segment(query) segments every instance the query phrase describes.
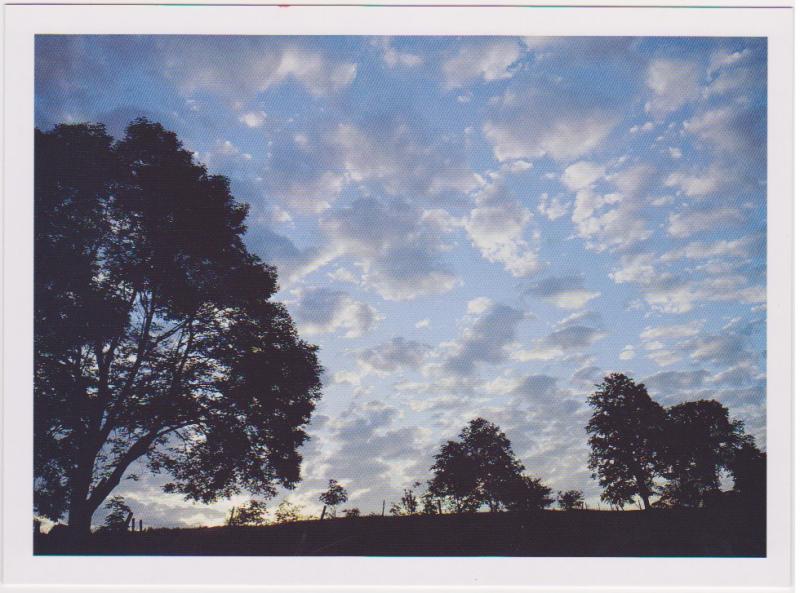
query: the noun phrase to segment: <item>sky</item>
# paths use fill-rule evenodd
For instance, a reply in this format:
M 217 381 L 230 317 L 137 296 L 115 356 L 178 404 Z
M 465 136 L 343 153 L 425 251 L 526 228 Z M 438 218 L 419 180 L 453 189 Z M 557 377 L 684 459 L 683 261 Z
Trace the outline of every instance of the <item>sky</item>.
M 317 497 L 333 477 L 351 494 L 347 505 L 368 513 L 399 499 L 405 486 L 430 479 L 434 453 L 478 415 L 500 425 L 528 471 L 557 491 L 578 488 L 593 507 L 601 492 L 587 467 L 586 398 L 607 372 L 624 372 L 646 385 L 651 396 L 665 406 L 708 397 L 721 401 L 765 447 L 766 191 L 766 39 L 756 38 L 280 37 L 118 36 L 38 36 L 36 46 L 36 127 L 48 129 L 57 123 L 100 122 L 118 139 L 129 121 L 142 115 L 174 131 L 211 173 L 229 176 L 235 198 L 251 206 L 246 242 L 252 251 L 278 268 L 281 289 L 275 298 L 287 304 L 303 338 L 320 346 L 325 391 L 310 424 L 299 487 L 269 502 L 273 508 L 286 496 L 313 514 L 322 509 Z M 231 506 L 250 498 L 245 494 L 206 507 L 159 491 L 165 477 L 153 476 L 117 488 L 147 525 L 220 524 Z

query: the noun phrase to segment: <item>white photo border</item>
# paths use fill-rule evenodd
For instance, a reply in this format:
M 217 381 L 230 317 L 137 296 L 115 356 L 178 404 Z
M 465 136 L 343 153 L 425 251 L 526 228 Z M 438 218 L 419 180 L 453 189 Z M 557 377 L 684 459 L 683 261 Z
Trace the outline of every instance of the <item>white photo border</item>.
M 5 6 L 3 288 L 2 537 L 2 583 L 27 591 L 64 590 L 58 585 L 104 585 L 120 585 L 119 591 L 189 590 L 194 591 L 273 590 L 370 590 L 600 591 L 606 588 L 667 591 L 716 590 L 788 590 L 792 582 L 792 301 L 793 179 L 792 172 L 793 12 L 791 7 L 732 8 L 676 7 L 369 6 L 69 5 L 9 5 Z M 768 37 L 768 114 L 767 391 L 768 507 L 767 558 L 590 558 L 144 557 L 34 556 L 31 524 L 33 449 L 33 216 L 34 36 L 40 34 L 452 35 L 641 36 Z

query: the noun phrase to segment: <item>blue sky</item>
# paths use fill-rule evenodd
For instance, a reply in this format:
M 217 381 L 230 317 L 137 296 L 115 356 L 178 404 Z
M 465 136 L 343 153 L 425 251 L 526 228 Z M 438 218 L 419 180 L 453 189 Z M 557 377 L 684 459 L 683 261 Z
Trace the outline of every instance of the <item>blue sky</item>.
M 304 337 L 319 345 L 326 385 L 304 449 L 303 483 L 288 497 L 315 513 L 317 496 L 330 477 L 347 485 L 353 505 L 368 513 L 398 498 L 403 487 L 428 478 L 433 453 L 470 419 L 480 415 L 500 425 L 529 471 L 556 489 L 580 488 L 594 504 L 600 493 L 586 466 L 586 397 L 605 372 L 622 371 L 645 383 L 664 406 L 690 399 L 717 398 L 765 445 L 766 193 L 766 40 L 755 38 L 262 37 L 145 36 L 38 36 L 36 48 L 36 126 L 46 129 L 59 122 L 103 122 L 116 137 L 134 117 L 146 116 L 173 130 L 212 172 L 230 176 L 235 197 L 251 205 L 247 243 L 253 251 L 278 267 L 281 287 L 277 298 L 286 302 Z M 140 516 L 155 525 L 219 523 L 234 500 L 205 507 L 160 492 L 157 476 L 120 489 Z

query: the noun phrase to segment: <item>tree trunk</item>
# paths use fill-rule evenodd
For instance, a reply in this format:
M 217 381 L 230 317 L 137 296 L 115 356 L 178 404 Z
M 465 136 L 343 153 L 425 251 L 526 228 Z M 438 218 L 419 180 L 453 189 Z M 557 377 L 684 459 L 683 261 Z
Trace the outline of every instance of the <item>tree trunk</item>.
M 68 521 L 68 526 L 70 534 L 79 538 L 87 537 L 91 532 L 91 521 L 94 509 L 90 509 L 90 505 L 85 502 L 81 503 L 73 503 L 70 507 Z
M 323 520 L 325 516 L 326 513 L 327 505 L 324 505 L 323 508 L 320 518 L 320 520 Z

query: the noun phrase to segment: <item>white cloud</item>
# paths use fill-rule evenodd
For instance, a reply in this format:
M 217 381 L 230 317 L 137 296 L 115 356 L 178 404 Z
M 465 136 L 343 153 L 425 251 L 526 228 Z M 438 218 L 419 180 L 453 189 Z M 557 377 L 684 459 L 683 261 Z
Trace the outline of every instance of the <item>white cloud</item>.
M 718 167 L 712 167 L 700 174 L 693 174 L 685 172 L 674 172 L 668 175 L 664 183 L 668 187 L 676 187 L 684 194 L 689 197 L 704 197 L 716 191 L 718 191 L 726 180 L 726 176 L 722 170 Z
M 409 68 L 416 67 L 423 64 L 424 60 L 421 55 L 400 51 L 391 46 L 391 38 L 383 38 L 373 43 L 382 50 L 382 55 L 384 63 L 390 68 L 402 67 Z
M 311 95 L 320 96 L 336 92 L 352 83 L 356 75 L 357 67 L 355 63 L 332 60 L 319 51 L 274 38 L 231 37 L 220 36 L 204 40 L 203 44 L 186 43 L 183 37 L 165 41 L 170 46 L 162 53 L 165 57 L 163 66 L 165 78 L 174 80 L 185 95 L 192 95 L 200 91 L 205 91 L 240 101 L 248 98 L 291 79 L 298 81 Z
M 707 72 L 707 76 L 711 76 L 720 70 L 739 63 L 745 60 L 751 55 L 751 51 L 747 48 L 740 51 L 732 51 L 724 49 L 720 49 L 714 52 L 710 57 Z
M 538 249 L 531 238 L 526 237 L 526 231 L 534 215 L 517 200 L 511 196 L 499 181 L 483 189 L 476 200 L 477 205 L 471 212 L 463 225 L 472 243 L 488 261 L 502 263 L 507 271 L 516 277 L 525 277 L 537 271 L 542 267 L 538 255 Z
M 267 119 L 265 111 L 251 111 L 243 114 L 239 117 L 239 121 L 245 125 L 250 128 L 257 128 L 262 126 L 266 123 Z
M 715 258 L 744 258 L 753 257 L 764 248 L 764 237 L 754 235 L 731 240 L 721 240 L 709 243 L 695 241 L 667 252 L 660 256 L 661 260 L 667 262 L 677 261 L 683 258 L 693 260 Z
M 652 94 L 645 108 L 648 112 L 652 113 L 657 117 L 662 117 L 697 98 L 699 91 L 699 69 L 697 63 L 664 59 L 656 59 L 651 62 L 648 68 L 646 83 Z
M 588 290 L 584 287 L 585 282 L 582 276 L 566 276 L 562 277 L 548 277 L 534 283 L 524 289 L 523 294 L 529 296 L 541 299 L 563 309 L 581 309 L 590 301 L 600 296 L 600 292 Z
M 741 210 L 737 208 L 723 207 L 679 211 L 669 215 L 668 231 L 670 235 L 681 238 L 685 238 L 695 234 L 720 228 L 727 228 L 740 226 L 745 220 Z
M 357 358 L 359 365 L 367 371 L 385 375 L 404 368 L 411 369 L 419 369 L 431 347 L 421 343 L 398 336 L 389 341 L 359 352 Z
M 449 375 L 461 377 L 473 374 L 479 363 L 497 364 L 508 359 L 508 348 L 515 340 L 517 329 L 525 317 L 523 312 L 506 305 L 493 303 L 489 306 L 477 308 L 473 305 L 472 310 L 481 312 L 469 314 L 474 317 L 458 339 L 448 347 L 449 353 L 438 369 Z
M 457 285 L 459 280 L 441 258 L 441 254 L 448 246 L 443 239 L 448 229 L 443 229 L 434 218 L 425 218 L 424 211 L 400 200 L 383 202 L 372 198 L 361 198 L 346 208 L 329 211 L 319 223 L 329 242 L 322 253 L 353 258 L 361 272 L 360 283 L 366 288 L 373 289 L 387 300 L 409 300 L 421 295 L 446 293 Z
M 591 187 L 596 181 L 605 175 L 605 166 L 587 161 L 579 161 L 567 167 L 561 177 L 562 182 L 569 190 L 576 191 Z
M 582 187 L 577 191 L 572 217 L 578 236 L 584 239 L 587 247 L 597 251 L 626 248 L 650 237 L 653 232 L 648 228 L 647 219 L 640 212 L 646 203 L 644 191 L 652 179 L 653 169 L 650 165 L 635 165 L 607 177 L 608 181 L 617 187 L 618 192 L 600 194 L 591 186 Z M 568 176 L 567 181 L 576 187 L 594 178 L 597 172 L 587 168 L 589 174 Z
M 662 340 L 666 339 L 671 340 L 697 336 L 700 332 L 704 324 L 704 320 L 695 320 L 681 324 L 674 324 L 648 327 L 640 333 L 640 337 L 644 340 Z
M 616 124 L 616 120 L 609 114 L 598 110 L 588 110 L 584 112 L 553 113 L 551 117 L 547 117 L 532 110 L 522 111 L 505 120 L 495 118 L 485 123 L 483 129 L 485 135 L 493 147 L 495 156 L 500 161 L 524 158 L 540 158 L 548 155 L 557 160 L 567 160 L 582 156 L 597 148 Z
M 619 355 L 619 360 L 629 360 L 633 359 L 636 355 L 635 349 L 634 349 L 633 345 L 626 345 Z
M 739 153 L 746 157 L 753 156 L 747 153 L 756 150 L 761 141 L 758 135 L 758 131 L 762 124 L 755 116 L 747 111 L 728 106 L 706 111 L 692 117 L 683 123 L 683 127 L 687 132 L 696 136 L 722 152 Z
M 290 303 L 301 332 L 310 335 L 329 333 L 338 331 L 343 332 L 345 338 L 355 338 L 363 336 L 382 318 L 374 307 L 366 303 L 356 300 L 346 293 L 341 291 L 320 288 L 311 288 L 297 289 L 293 292 L 297 299 L 295 303 Z
M 471 45 L 462 47 L 456 55 L 446 60 L 442 65 L 442 72 L 446 89 L 451 89 L 459 87 L 474 79 L 479 78 L 486 82 L 509 78 L 513 75 L 510 67 L 519 59 L 521 52 L 520 44 L 515 40 L 501 38 L 491 42 Z
M 558 196 L 550 197 L 547 193 L 543 193 L 540 198 L 537 210 L 551 221 L 556 220 L 566 215 L 569 211 L 569 203 L 562 202 Z

